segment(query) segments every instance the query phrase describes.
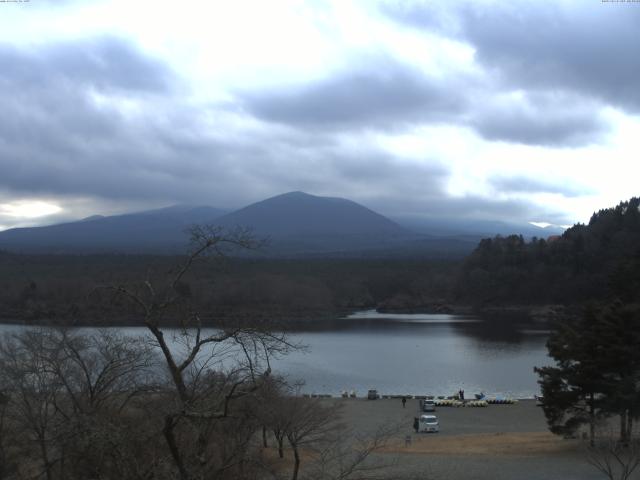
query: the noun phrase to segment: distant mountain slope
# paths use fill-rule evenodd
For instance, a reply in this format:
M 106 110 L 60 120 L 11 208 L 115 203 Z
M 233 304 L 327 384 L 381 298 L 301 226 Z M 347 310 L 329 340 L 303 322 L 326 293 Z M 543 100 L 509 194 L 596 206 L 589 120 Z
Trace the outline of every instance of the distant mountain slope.
M 394 236 L 405 236 L 410 233 L 391 220 L 357 203 L 343 198 L 321 197 L 299 192 L 290 192 L 255 203 L 219 218 L 215 223 L 229 227 L 239 225 L 253 228 L 258 234 L 276 237 L 307 236 L 311 235 L 334 236 L 369 235 Z
M 184 251 L 188 240 L 185 229 L 194 224 L 213 224 L 229 228 L 239 226 L 252 228 L 256 236 L 269 238 L 269 245 L 256 254 L 263 256 L 296 257 L 406 257 L 461 258 L 473 250 L 480 238 L 460 230 L 456 235 L 456 227 L 444 232 L 435 228 L 431 235 L 428 228 L 417 233 L 355 202 L 343 198 L 321 197 L 299 192 L 290 192 L 255 203 L 231 213 L 210 207 L 176 206 L 150 211 L 107 217 L 95 215 L 76 222 L 43 227 L 11 229 L 0 233 L 0 249 L 30 253 L 179 253 Z
M 390 218 L 402 226 L 416 232 L 435 236 L 473 239 L 479 241 L 484 238 L 499 235 L 522 235 L 526 238 L 536 237 L 541 238 L 546 238 L 553 235 L 561 235 L 566 229 L 556 226 L 540 227 L 527 223 L 511 223 L 499 221 L 477 220 L 470 219 L 466 220 L 422 217 L 406 217 Z
M 173 206 L 160 209 L 129 214 L 105 217 L 96 215 L 79 221 L 42 227 L 16 228 L 0 232 L 0 248 L 22 252 L 65 253 L 110 252 L 145 253 L 166 253 L 184 249 L 188 237 L 184 231 L 192 224 L 210 223 L 227 212 L 216 208 L 203 206 Z
M 396 256 L 406 254 L 403 250 L 409 241 L 419 236 L 407 230 L 385 217 L 355 202 L 342 198 L 324 197 L 316 196 L 301 192 L 289 192 L 253 204 L 217 219 L 216 224 L 230 228 L 237 226 L 251 227 L 257 236 L 269 238 L 269 244 L 262 252 L 268 255 L 285 256 L 350 256 L 364 254 L 379 256 Z

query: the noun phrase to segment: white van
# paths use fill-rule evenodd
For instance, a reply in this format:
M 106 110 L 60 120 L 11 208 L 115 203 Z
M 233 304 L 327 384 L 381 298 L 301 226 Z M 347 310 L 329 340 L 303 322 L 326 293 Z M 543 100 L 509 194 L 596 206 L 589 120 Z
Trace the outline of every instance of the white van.
M 419 418 L 419 432 L 435 433 L 439 432 L 439 423 L 437 417 L 434 415 L 421 415 Z

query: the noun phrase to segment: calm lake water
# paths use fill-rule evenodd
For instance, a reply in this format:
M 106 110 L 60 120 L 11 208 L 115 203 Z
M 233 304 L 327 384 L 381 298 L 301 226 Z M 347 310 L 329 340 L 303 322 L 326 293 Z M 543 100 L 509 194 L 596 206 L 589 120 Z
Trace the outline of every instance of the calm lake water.
M 329 330 L 291 334 L 293 338 L 309 346 L 309 353 L 294 353 L 274 363 L 275 369 L 286 374 L 291 380 L 302 379 L 306 382 L 302 392 L 339 394 L 343 390 L 355 390 L 361 396 L 374 387 L 382 394 L 418 394 L 451 395 L 462 387 L 467 397 L 482 390 L 489 395 L 509 395 L 521 398 L 530 397 L 539 392 L 533 367 L 551 364 L 545 345 L 548 332 L 511 318 L 482 320 L 472 317 L 447 315 L 407 314 L 380 314 L 372 310 L 355 314 L 334 324 Z
M 450 395 L 462 388 L 468 398 L 481 391 L 487 394 L 528 398 L 539 392 L 533 367 L 551 364 L 546 352 L 547 331 L 513 318 L 483 320 L 468 316 L 417 314 L 381 314 L 372 310 L 362 312 L 328 323 L 314 324 L 314 331 L 300 331 L 289 334 L 292 340 L 307 346 L 306 351 L 295 352 L 272 363 L 274 373 L 285 376 L 291 381 L 303 380 L 302 393 L 338 394 L 345 390 L 355 390 L 360 397 L 369 389 L 377 389 L 380 394 L 414 394 Z M 127 327 L 116 329 L 132 335 L 148 334 L 143 327 Z M 17 331 L 25 327 L 13 325 L 1 325 L 0 332 Z

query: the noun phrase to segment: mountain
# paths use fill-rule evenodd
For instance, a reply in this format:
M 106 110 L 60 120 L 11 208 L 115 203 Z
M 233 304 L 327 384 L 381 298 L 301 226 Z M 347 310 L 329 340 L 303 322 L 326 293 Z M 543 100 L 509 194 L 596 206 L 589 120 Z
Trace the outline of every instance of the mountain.
M 239 225 L 251 227 L 259 234 L 275 237 L 304 236 L 316 235 L 331 236 L 369 235 L 390 236 L 407 235 L 409 232 L 391 220 L 355 202 L 341 198 L 315 196 L 301 192 L 290 192 L 255 203 L 219 218 L 216 223 L 229 227 Z
M 228 212 L 214 207 L 178 205 L 159 209 L 129 214 L 110 216 L 95 215 L 75 222 L 39 227 L 25 228 L 16 228 L 0 232 L 0 248 L 18 252 L 59 253 L 86 253 L 109 252 L 144 253 L 166 253 L 184 250 L 187 239 L 185 229 L 194 224 L 209 223 Z
M 184 229 L 193 224 L 214 224 L 229 228 L 239 226 L 251 228 L 256 236 L 269 239 L 269 245 L 259 254 L 286 256 L 338 254 L 363 250 L 377 249 L 385 256 L 400 243 L 415 239 L 416 235 L 383 216 L 355 202 L 341 198 L 319 197 L 300 192 L 291 192 L 264 200 L 230 213 L 209 207 L 176 206 L 150 211 L 108 217 L 94 216 L 75 222 L 43 227 L 11 229 L 0 233 L 0 247 L 8 250 L 26 252 L 86 253 L 103 252 L 150 253 L 174 253 L 184 251 L 187 239 Z
M 396 222 L 355 202 L 342 198 L 316 196 L 301 192 L 290 192 L 257 202 L 232 212 L 204 206 L 175 206 L 149 211 L 107 217 L 96 215 L 74 222 L 43 227 L 11 229 L 0 233 L 0 249 L 33 253 L 179 253 L 185 250 L 187 242 L 186 228 L 194 224 L 214 224 L 228 228 L 239 226 L 252 228 L 256 236 L 269 239 L 267 247 L 261 249 L 258 255 L 287 257 L 339 256 L 462 258 L 473 250 L 481 238 L 504 232 L 513 232 L 508 225 L 488 222 L 472 224 L 456 221 L 429 220 Z M 530 229 L 543 230 L 529 225 Z
M 499 221 L 479 220 L 470 219 L 466 220 L 409 216 L 393 218 L 392 219 L 402 226 L 416 232 L 435 236 L 473 240 L 477 242 L 484 238 L 499 235 L 506 236 L 516 234 L 528 238 L 536 237 L 545 238 L 555 235 L 561 235 L 566 230 L 561 227 L 551 225 L 543 228 L 527 223 L 511 223 Z
M 395 256 L 400 245 L 418 236 L 412 232 L 383 216 L 355 202 L 342 198 L 314 196 L 303 192 L 290 192 L 255 203 L 217 219 L 216 224 L 229 228 L 243 226 L 251 228 L 257 237 L 267 237 L 270 243 L 264 251 L 268 254 L 280 256 L 339 255 L 376 251 L 376 255 Z

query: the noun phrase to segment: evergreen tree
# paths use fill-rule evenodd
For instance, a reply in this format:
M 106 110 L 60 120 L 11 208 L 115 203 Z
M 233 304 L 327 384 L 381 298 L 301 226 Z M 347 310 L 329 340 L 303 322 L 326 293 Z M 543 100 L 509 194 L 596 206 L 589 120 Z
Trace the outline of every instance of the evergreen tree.
M 601 328 L 602 342 L 607 346 L 598 362 L 602 364 L 602 373 L 604 378 L 606 394 L 603 399 L 603 408 L 609 415 L 620 415 L 620 441 L 624 444 L 628 444 L 631 439 L 633 421 L 640 416 L 640 311 L 636 306 L 622 303 L 617 301 L 603 309 L 598 316 L 598 322 Z
M 596 420 L 601 417 L 620 416 L 620 441 L 624 444 L 629 444 L 634 419 L 640 417 L 640 311 L 637 307 L 617 301 L 600 310 L 589 306 L 582 317 L 561 322 L 551 335 L 547 343 L 549 354 L 558 364 L 554 367 L 543 367 L 534 369 L 540 377 L 539 383 L 544 397 L 544 410 L 551 432 L 559 434 L 572 434 L 583 424 L 590 425 L 590 439 L 593 446 Z
M 595 434 L 595 423 L 601 412 L 602 395 L 605 385 L 599 362 L 600 355 L 604 348 L 594 308 L 588 308 L 583 317 L 562 321 L 551 334 L 547 343 L 549 354 L 556 362 L 558 366 L 535 367 L 535 371 L 540 377 L 539 381 L 544 399 L 543 409 L 551 431 L 556 434 L 573 435 L 581 425 L 588 424 L 590 428 L 590 441 L 593 446 Z

